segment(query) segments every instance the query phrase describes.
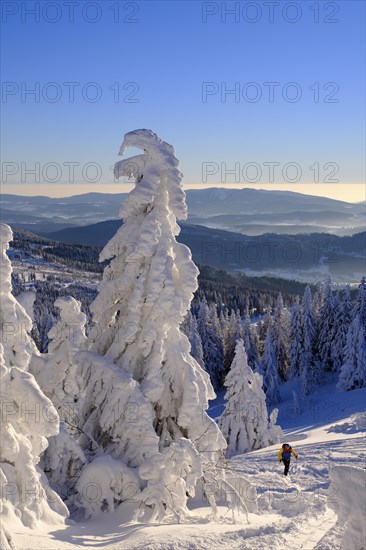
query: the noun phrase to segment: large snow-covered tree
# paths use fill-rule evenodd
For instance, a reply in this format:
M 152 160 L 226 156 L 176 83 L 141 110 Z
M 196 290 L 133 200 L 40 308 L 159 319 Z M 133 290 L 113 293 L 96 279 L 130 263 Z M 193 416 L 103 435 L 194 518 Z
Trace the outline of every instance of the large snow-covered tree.
M 163 450 L 173 445 L 185 455 L 185 474 L 170 472 L 169 487 L 183 483 L 177 503 L 179 510 L 185 509 L 188 491 L 192 494 L 197 468 L 196 451 L 200 453 L 200 461 L 206 462 L 203 477 L 207 482 L 215 469 L 213 464 L 224 451 L 226 443 L 218 427 L 205 411 L 214 393 L 208 375 L 191 355 L 188 338 L 180 331 L 180 326 L 189 308 L 197 283 L 198 270 L 192 261 L 190 250 L 175 240 L 180 230 L 175 220 L 187 217 L 185 197 L 181 182 L 182 178 L 173 148 L 149 130 L 138 130 L 126 134 L 120 150 L 122 156 L 128 147 L 143 149 L 143 154 L 118 162 L 115 167 L 115 177 L 129 175 L 136 178 L 136 186 L 124 201 L 120 212 L 124 223 L 101 253 L 100 260 L 111 260 L 105 269 L 98 296 L 91 305 L 94 327 L 91 333 L 90 350 L 113 362 L 124 372 L 128 372 L 138 384 L 143 395 L 151 405 L 153 426 L 160 442 L 160 465 L 170 456 Z M 147 476 L 146 503 L 152 503 L 155 511 L 170 508 L 162 481 L 157 482 L 153 463 L 151 475 Z M 153 498 L 151 492 L 153 487 L 161 493 Z M 183 441 L 191 440 L 191 446 Z
M 67 515 L 67 509 L 55 493 L 47 488 L 47 480 L 38 465 L 42 453 L 48 446 L 47 438 L 59 432 L 59 417 L 51 402 L 43 393 L 32 374 L 28 372 L 30 358 L 35 349 L 35 345 L 29 335 L 32 327 L 32 321 L 24 309 L 11 294 L 12 287 L 11 280 L 12 267 L 6 252 L 12 239 L 12 232 L 9 226 L 1 223 L 0 228 L 1 254 L 0 267 L 1 283 L 0 292 L 1 334 L 0 355 L 0 396 L 2 407 L 0 422 L 1 439 L 0 456 L 0 503 L 1 515 L 0 534 L 1 548 L 8 550 L 11 546 L 11 535 L 8 523 L 14 528 L 17 522 L 32 528 L 36 527 L 38 520 L 46 518 L 60 524 Z
M 276 425 L 277 409 L 273 411 L 269 420 L 266 402 L 266 397 L 262 387 L 262 378 L 260 374 L 254 373 L 248 364 L 246 351 L 243 344 L 243 340 L 239 339 L 236 345 L 234 359 L 224 384 L 227 390 L 225 395 L 226 403 L 224 411 L 219 421 L 220 427 L 228 442 L 228 456 L 247 452 L 264 447 L 278 442 L 282 434 L 281 428 Z

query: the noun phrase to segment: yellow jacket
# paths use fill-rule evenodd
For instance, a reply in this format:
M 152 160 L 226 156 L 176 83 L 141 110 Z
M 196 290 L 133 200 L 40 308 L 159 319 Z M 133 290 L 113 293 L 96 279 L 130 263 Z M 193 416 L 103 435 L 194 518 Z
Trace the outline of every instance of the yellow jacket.
M 282 456 L 283 450 L 282 447 L 278 453 L 278 460 L 280 461 L 282 460 Z M 297 459 L 297 455 L 292 447 L 290 447 L 291 454 L 293 455 L 295 459 Z

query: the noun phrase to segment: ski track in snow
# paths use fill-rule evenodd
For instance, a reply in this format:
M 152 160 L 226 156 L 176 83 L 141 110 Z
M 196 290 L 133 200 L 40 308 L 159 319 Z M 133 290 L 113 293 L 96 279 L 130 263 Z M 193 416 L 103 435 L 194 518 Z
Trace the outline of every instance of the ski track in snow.
M 326 425 L 314 425 L 303 428 L 295 427 L 286 430 L 286 438 L 294 447 L 300 459 L 291 463 L 290 474 L 287 478 L 283 476 L 283 465 L 278 464 L 277 453 L 279 449 L 277 445 L 232 458 L 228 466 L 228 475 L 235 483 L 242 475 L 251 480 L 257 492 L 259 515 L 250 512 L 248 525 L 244 516 L 237 517 L 235 522 L 225 506 L 219 507 L 219 518 L 216 522 L 208 521 L 209 508 L 197 498 L 192 509 L 192 515 L 185 523 L 145 524 L 129 522 L 132 505 L 123 505 L 112 514 L 104 514 L 88 522 L 64 526 L 45 526 L 34 531 L 14 529 L 13 536 L 16 550 L 79 550 L 83 549 L 132 550 L 186 550 L 205 549 L 234 550 L 292 549 L 301 550 L 344 550 L 340 544 L 345 527 L 337 522 L 337 514 L 327 506 L 327 497 L 339 498 L 338 489 L 330 484 L 329 471 L 332 465 L 349 465 L 364 468 L 366 459 L 365 430 L 347 430 L 348 415 L 364 407 L 365 391 L 354 393 L 357 403 L 340 418 Z

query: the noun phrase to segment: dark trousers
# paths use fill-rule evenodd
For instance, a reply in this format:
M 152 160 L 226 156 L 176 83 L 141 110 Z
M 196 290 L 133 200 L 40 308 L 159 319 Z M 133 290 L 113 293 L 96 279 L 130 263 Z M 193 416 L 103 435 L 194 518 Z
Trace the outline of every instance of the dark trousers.
M 284 475 L 286 475 L 287 476 L 289 471 L 290 463 L 290 459 L 283 459 L 284 467 Z

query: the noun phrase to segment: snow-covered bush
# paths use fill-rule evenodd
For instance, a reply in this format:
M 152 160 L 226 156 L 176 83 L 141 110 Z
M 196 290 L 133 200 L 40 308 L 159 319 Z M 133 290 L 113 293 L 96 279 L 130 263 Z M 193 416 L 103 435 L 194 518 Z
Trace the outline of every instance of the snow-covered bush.
M 236 346 L 234 360 L 225 381 L 227 389 L 225 396 L 227 402 L 223 413 L 219 421 L 220 427 L 228 442 L 228 456 L 244 453 L 270 445 L 278 442 L 282 435 L 282 429 L 276 425 L 277 415 L 277 408 L 273 411 L 269 420 L 266 402 L 266 397 L 262 388 L 262 378 L 260 374 L 254 373 L 248 365 L 246 352 L 242 340 L 239 339 Z

